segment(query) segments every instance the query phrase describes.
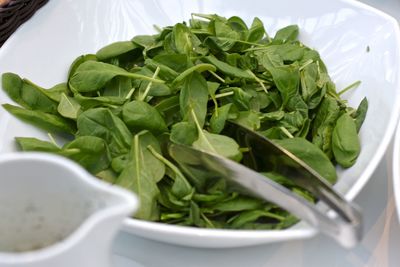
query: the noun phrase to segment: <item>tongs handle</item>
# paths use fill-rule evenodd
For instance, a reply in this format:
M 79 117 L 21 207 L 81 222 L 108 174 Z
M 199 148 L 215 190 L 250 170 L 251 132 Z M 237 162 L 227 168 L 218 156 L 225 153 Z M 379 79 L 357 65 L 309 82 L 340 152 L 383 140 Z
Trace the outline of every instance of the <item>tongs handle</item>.
M 169 153 L 183 168 L 206 172 L 208 176 L 216 176 L 223 177 L 246 189 L 248 193 L 274 203 L 290 212 L 299 218 L 304 220 L 317 229 L 336 240 L 344 247 L 352 247 L 358 243 L 362 236 L 361 215 L 359 208 L 346 200 L 339 194 L 317 173 L 306 164 L 288 151 L 278 146 L 266 138 L 239 125 L 229 122 L 225 128 L 225 133 L 237 140 L 239 144 L 251 148 L 255 155 L 262 153 L 262 163 L 268 164 L 268 160 L 273 160 L 274 164 L 279 166 L 279 173 L 289 178 L 298 185 L 308 190 L 319 198 L 320 202 L 325 203 L 332 212 L 328 213 L 326 209 L 312 204 L 281 185 L 255 171 L 257 166 L 248 167 L 213 153 L 198 150 L 185 145 L 173 144 L 169 145 Z

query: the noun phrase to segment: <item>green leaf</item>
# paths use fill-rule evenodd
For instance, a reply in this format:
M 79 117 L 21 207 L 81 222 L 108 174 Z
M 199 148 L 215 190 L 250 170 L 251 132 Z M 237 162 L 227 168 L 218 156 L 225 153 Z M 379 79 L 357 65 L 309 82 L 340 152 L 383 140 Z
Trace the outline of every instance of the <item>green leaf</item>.
M 11 73 L 4 73 L 2 76 L 2 85 L 3 89 L 11 99 L 23 107 L 27 109 L 40 111 L 48 113 L 57 114 L 57 103 L 53 100 L 47 96 L 44 89 L 26 80 L 22 80 L 18 75 Z
M 198 64 L 189 68 L 180 74 L 176 77 L 172 84 L 175 85 L 180 83 L 187 77 L 192 73 L 195 71 L 199 73 L 203 72 L 204 71 L 216 71 L 216 67 L 213 65 L 204 63 L 202 64 Z
M 214 209 L 218 211 L 227 212 L 242 212 L 240 211 L 259 209 L 263 207 L 263 201 L 259 200 L 259 199 L 242 196 L 233 199 L 229 199 L 226 201 L 222 201 L 213 206 L 212 209 Z
M 63 93 L 61 97 L 60 102 L 57 109 L 59 114 L 65 118 L 76 119 L 80 111 L 81 106 L 80 105 L 74 98 L 70 97 L 69 97 Z
M 94 175 L 98 178 L 104 181 L 109 183 L 114 184 L 117 178 L 117 174 L 110 168 L 99 172 L 96 174 Z
M 74 134 L 76 130 L 74 124 L 68 120 L 67 120 L 60 116 L 43 112 L 41 111 L 36 111 L 24 109 L 19 107 L 8 104 L 2 104 L 3 108 L 13 115 L 22 120 L 28 123 L 50 132 L 56 132 L 63 133 Z
M 173 180 L 173 184 L 171 188 L 171 193 L 175 195 L 178 199 L 185 200 L 185 201 L 190 200 L 194 192 L 192 187 L 183 174 L 173 163 L 164 157 L 156 150 L 150 145 L 147 147 L 154 156 L 168 167 L 172 172 L 166 172 L 167 175 Z
M 181 113 L 182 117 L 190 122 L 192 120 L 191 111 L 193 111 L 198 121 L 200 127 L 203 127 L 205 119 L 207 113 L 208 91 L 208 87 L 206 81 L 198 72 L 193 72 L 185 78 L 181 91 L 179 99 Z
M 246 228 L 254 228 L 252 227 L 246 227 L 247 224 L 251 223 L 255 223 L 262 218 L 265 222 L 265 220 L 276 221 L 276 220 L 280 221 L 285 219 L 285 217 L 279 215 L 274 213 L 267 210 L 263 210 L 257 209 L 259 210 L 255 210 L 245 211 L 239 214 L 230 222 L 233 229 Z
M 358 133 L 365 119 L 367 113 L 368 107 L 368 102 L 366 98 L 363 98 L 363 99 L 360 103 L 356 111 L 352 116 L 355 120 L 355 122 L 357 131 Z
M 260 127 L 260 119 L 259 114 L 255 112 L 250 110 L 251 111 L 245 111 L 239 112 L 239 116 L 235 119 L 233 121 L 249 129 L 254 130 L 254 131 L 259 129 Z
M 59 154 L 64 155 L 78 163 L 94 175 L 108 168 L 111 161 L 109 152 L 108 147 L 104 140 L 100 138 L 93 136 L 81 136 L 63 146 L 62 151 L 59 152 Z
M 210 133 L 205 130 L 198 131 L 198 138 L 192 145 L 194 148 L 217 154 L 222 156 L 239 162 L 242 158 L 242 154 L 239 148 L 239 146 L 234 139 L 223 135 L 214 134 Z
M 337 102 L 334 98 L 330 97 L 325 97 L 317 111 L 314 121 L 312 129 L 312 142 L 320 148 L 328 157 L 332 157 L 332 133 L 340 112 L 340 108 Z
M 107 59 L 115 57 L 133 50 L 138 48 L 138 46 L 132 42 L 130 41 L 121 41 L 119 42 L 115 42 L 106 46 L 102 48 L 96 53 L 96 57 L 100 60 L 103 61 Z
M 68 87 L 68 84 L 66 83 L 60 83 L 46 90 L 41 91 L 48 96 L 51 99 L 56 102 L 60 102 L 61 101 L 61 97 L 63 94 L 68 95 L 72 94 L 71 93 Z
M 102 96 L 106 96 L 104 97 L 111 96 L 118 97 L 122 99 L 130 98 L 129 97 L 129 96 L 134 89 L 132 84 L 132 80 L 128 77 L 117 76 L 109 81 L 105 86 Z
M 159 220 L 159 208 L 157 202 L 157 198 L 159 194 L 159 190 L 156 183 L 161 180 L 165 172 L 165 165 L 153 155 L 146 147 L 151 146 L 157 151 L 160 152 L 160 148 L 158 143 L 154 136 L 145 131 L 137 134 L 134 136 L 127 165 L 118 178 L 116 184 L 136 193 L 141 204 L 139 209 L 135 214 L 136 218 L 147 220 Z
M 193 51 L 192 34 L 189 28 L 185 25 L 181 23 L 177 23 L 173 28 L 173 34 L 175 43 L 175 46 L 177 53 L 182 54 L 189 54 L 189 55 L 194 52 Z
M 297 38 L 299 34 L 299 27 L 296 25 L 289 25 L 277 31 L 276 35 L 275 33 L 274 41 L 277 40 L 284 42 L 293 41 L 297 40 Z
M 298 93 L 299 83 L 300 79 L 299 71 L 297 67 L 290 65 L 285 66 L 277 67 L 269 69 L 277 88 L 281 94 L 283 103 L 282 102 L 282 106 L 285 107 L 289 100 Z
M 121 106 L 125 103 L 126 99 L 120 98 L 122 97 L 109 96 L 89 97 L 83 96 L 79 94 L 74 95 L 74 97 L 77 103 L 78 102 L 81 107 L 82 110 L 87 110 L 92 108 L 103 107 L 110 107 Z
M 190 145 L 196 140 L 198 136 L 196 126 L 195 124 L 190 122 L 183 121 L 177 123 L 172 126 L 170 136 L 170 140 L 175 143 L 181 144 Z
M 357 133 L 357 128 L 355 122 L 346 112 L 339 117 L 333 130 L 332 137 L 332 149 L 335 159 L 342 167 L 347 168 L 352 166 L 355 162 L 360 152 L 361 148 L 359 139 Z
M 259 18 L 255 17 L 249 30 L 249 33 L 247 37 L 247 41 L 250 42 L 260 42 L 265 35 L 266 34 L 263 23 L 262 22 Z
M 210 126 L 211 132 L 215 134 L 219 134 L 224 128 L 225 127 L 225 123 L 229 116 L 229 112 L 232 106 L 232 103 L 230 103 L 220 107 L 216 107 L 211 117 L 210 122 Z
M 225 74 L 233 77 L 242 78 L 250 80 L 255 80 L 254 76 L 252 75 L 246 70 L 241 69 L 230 65 L 224 62 L 219 60 L 215 57 L 210 55 L 205 57 L 205 60 L 214 65 L 217 69 Z
M 310 142 L 303 138 L 287 138 L 289 139 L 274 140 L 274 142 L 286 149 L 292 153 L 307 164 L 329 182 L 329 183 L 334 184 L 337 179 L 336 169 L 335 168 L 327 156 L 316 146 Z
M 69 85 L 75 90 L 79 92 L 89 92 L 96 91 L 101 89 L 112 79 L 117 76 L 121 76 L 128 77 L 134 79 L 138 79 L 151 81 L 157 83 L 163 83 L 162 80 L 157 79 L 147 76 L 129 72 L 119 67 L 109 64 L 100 62 L 92 61 L 86 61 L 80 65 L 72 76 L 69 81 Z
M 47 152 L 51 152 L 56 153 L 58 152 L 62 149 L 53 143 L 47 141 L 43 141 L 35 138 L 25 137 L 15 137 L 16 141 L 23 151 L 30 151 Z
M 156 134 L 167 131 L 167 127 L 161 115 L 157 110 L 157 109 L 147 103 L 142 101 L 134 100 L 124 105 L 122 109 L 122 117 L 127 126 L 131 131 L 138 132 L 142 130 L 148 130 Z
M 87 61 L 98 61 L 96 55 L 92 54 L 85 54 L 87 55 L 82 55 L 76 58 L 71 65 L 68 72 L 68 80 L 70 79 L 73 74 L 75 74 L 76 71 L 79 66 L 83 63 Z
M 109 146 L 112 155 L 118 155 L 126 153 L 129 149 L 131 144 L 132 136 L 130 132 L 127 127 L 122 120 L 113 114 L 109 109 L 103 108 L 94 108 L 81 113 L 77 119 L 78 136 L 95 136 L 104 139 Z

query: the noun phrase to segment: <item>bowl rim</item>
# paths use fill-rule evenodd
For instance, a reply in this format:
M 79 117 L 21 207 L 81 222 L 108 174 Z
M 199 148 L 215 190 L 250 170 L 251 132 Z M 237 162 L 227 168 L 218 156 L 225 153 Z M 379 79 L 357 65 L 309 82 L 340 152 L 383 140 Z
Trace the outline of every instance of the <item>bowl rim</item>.
M 398 220 L 400 221 L 400 123 L 398 122 L 395 135 L 394 136 L 393 142 L 392 161 L 392 176 L 393 186 L 392 184 L 393 189 L 394 199 L 396 210 Z

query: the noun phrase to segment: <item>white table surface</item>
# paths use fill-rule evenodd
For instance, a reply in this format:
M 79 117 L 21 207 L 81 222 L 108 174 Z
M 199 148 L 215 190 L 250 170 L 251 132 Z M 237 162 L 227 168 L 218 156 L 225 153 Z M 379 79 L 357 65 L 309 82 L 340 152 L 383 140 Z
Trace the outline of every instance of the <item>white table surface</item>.
M 347 250 L 343 249 L 333 241 L 321 235 L 309 240 L 280 243 L 233 249 L 205 249 L 182 247 L 152 241 L 121 232 L 114 243 L 114 253 L 113 260 L 116 267 L 205 267 L 219 267 L 223 266 L 236 267 L 264 267 L 268 266 L 291 267 L 396 267 L 400 266 L 400 228 L 395 206 L 392 188 L 392 176 L 391 172 L 392 156 L 392 146 L 390 146 L 384 158 L 367 184 L 358 196 L 355 201 L 363 210 L 365 229 L 365 234 L 361 243 L 353 249 Z M 381 10 L 400 20 L 400 0 L 364 0 L 362 1 Z

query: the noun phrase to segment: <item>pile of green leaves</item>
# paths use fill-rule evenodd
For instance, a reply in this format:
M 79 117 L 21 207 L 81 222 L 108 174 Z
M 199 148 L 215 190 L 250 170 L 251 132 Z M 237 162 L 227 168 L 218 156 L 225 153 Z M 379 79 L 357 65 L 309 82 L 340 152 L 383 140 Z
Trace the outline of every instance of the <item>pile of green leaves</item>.
M 299 28 L 295 25 L 288 26 L 276 32 L 274 38 L 268 35 L 261 20 L 255 17 L 249 29 L 240 17 L 223 18 L 217 15 L 193 14 L 189 24 L 181 23 L 161 29 L 158 34 L 135 36 L 132 40 L 113 43 L 101 49 L 95 54 L 82 55 L 73 62 L 69 70 L 67 82 L 45 89 L 12 73 L 3 73 L 2 88 L 18 106 L 3 104 L 4 108 L 13 115 L 51 133 L 63 136 L 67 142 L 61 146 L 52 139 L 48 141 L 18 136 L 16 140 L 23 151 L 43 151 L 62 155 L 76 161 L 99 178 L 134 191 L 142 203 L 135 218 L 184 225 L 215 228 L 280 229 L 292 224 L 297 220 L 285 211 L 270 203 L 238 193 L 227 185 L 224 179 L 186 176 L 185 171 L 169 157 L 166 148 L 169 142 L 184 144 L 222 155 L 239 163 L 250 148 L 242 148 L 232 139 L 222 134 L 226 120 L 232 120 L 270 138 L 306 162 L 331 183 L 337 181 L 335 163 L 347 168 L 353 165 L 360 151 L 358 133 L 367 111 L 367 100 L 363 100 L 357 109 L 349 108 L 336 89 L 318 52 L 298 41 Z M 271 172 L 268 176 L 309 200 L 313 199 L 306 190 L 296 186 L 287 178 Z

